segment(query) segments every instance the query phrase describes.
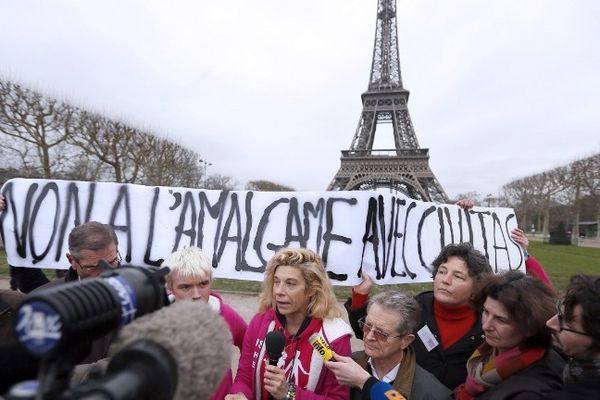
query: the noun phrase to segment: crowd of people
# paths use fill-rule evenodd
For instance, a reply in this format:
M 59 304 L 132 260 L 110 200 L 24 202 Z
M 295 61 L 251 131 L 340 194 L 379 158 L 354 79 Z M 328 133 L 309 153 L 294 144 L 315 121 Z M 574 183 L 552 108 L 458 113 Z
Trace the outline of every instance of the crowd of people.
M 384 290 L 373 296 L 374 281 L 364 273 L 361 283 L 353 288 L 351 298 L 344 304 L 349 322 L 345 322 L 323 262 L 317 253 L 307 249 L 285 247 L 276 252 L 266 266 L 257 314 L 248 323 L 214 291 L 211 263 L 198 247 L 181 248 L 165 258 L 163 265 L 169 268 L 164 289 L 172 302 L 197 301 L 205 303 L 222 318 L 228 328 L 232 344 L 240 350 L 237 372 L 228 370 L 214 390 L 211 399 L 241 400 L 246 399 L 371 399 L 371 389 L 380 382 L 388 383 L 402 399 L 517 399 L 588 399 L 600 397 L 600 276 L 574 275 L 563 296 L 559 296 L 539 262 L 528 253 L 528 241 L 522 230 L 514 229 L 512 239 L 522 247 L 526 260 L 526 273 L 516 272 L 493 273 L 485 256 L 467 243 L 446 245 L 432 264 L 433 289 L 414 296 L 397 290 Z M 97 277 L 107 268 L 119 268 L 121 262 L 117 237 L 110 226 L 96 222 L 87 222 L 74 228 L 69 236 L 67 260 L 69 265 L 68 274 L 40 286 L 35 291 L 73 281 Z M 0 343 L 4 346 L 15 341 L 13 333 L 6 325 L 22 298 L 18 291 L 2 290 L 1 295 Z M 118 334 L 118 329 L 96 340 L 81 364 L 93 363 L 111 356 L 109 346 Z M 281 334 L 282 350 L 274 358 L 265 339 L 274 331 Z M 333 358 L 325 360 L 312 344 L 316 334 L 333 350 Z M 364 349 L 352 352 L 350 340 L 353 334 L 363 341 Z

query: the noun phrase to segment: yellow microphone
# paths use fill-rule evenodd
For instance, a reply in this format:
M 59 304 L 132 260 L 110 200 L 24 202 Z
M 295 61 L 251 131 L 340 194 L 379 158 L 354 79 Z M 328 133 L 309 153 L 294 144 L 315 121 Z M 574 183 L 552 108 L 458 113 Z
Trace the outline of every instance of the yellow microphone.
M 322 356 L 325 361 L 335 361 L 333 355 L 333 351 L 323 337 L 319 333 L 315 333 L 310 336 L 309 340 L 311 344 L 318 353 Z

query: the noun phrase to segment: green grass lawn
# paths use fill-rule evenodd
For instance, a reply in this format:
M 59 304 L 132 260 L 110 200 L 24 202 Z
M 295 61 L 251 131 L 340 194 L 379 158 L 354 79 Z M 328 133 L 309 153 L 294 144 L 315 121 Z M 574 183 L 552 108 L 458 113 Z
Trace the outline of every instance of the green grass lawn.
M 532 241 L 530 244 L 529 253 L 539 260 L 551 278 L 557 289 L 561 291 L 566 287 L 571 276 L 578 273 L 587 274 L 600 275 L 600 248 L 594 248 L 580 247 L 569 245 L 553 245 L 545 243 Z
M 600 275 L 600 248 L 587 248 L 568 245 L 553 245 L 545 243 L 532 241 L 528 252 L 540 261 L 559 291 L 563 290 L 568 283 L 570 276 L 577 273 Z M 261 283 L 228 279 L 217 279 L 214 286 L 216 290 L 223 290 L 256 293 L 261 290 Z M 431 289 L 431 284 L 407 284 L 403 285 L 395 285 L 376 288 L 375 292 L 379 290 L 395 288 L 415 294 L 422 291 Z M 8 267 L 6 263 L 5 251 L 1 250 L 0 255 L 0 278 L 9 278 Z M 345 298 L 349 296 L 350 288 L 346 287 L 335 287 L 338 298 Z M 49 277 L 53 277 L 52 271 L 45 271 Z

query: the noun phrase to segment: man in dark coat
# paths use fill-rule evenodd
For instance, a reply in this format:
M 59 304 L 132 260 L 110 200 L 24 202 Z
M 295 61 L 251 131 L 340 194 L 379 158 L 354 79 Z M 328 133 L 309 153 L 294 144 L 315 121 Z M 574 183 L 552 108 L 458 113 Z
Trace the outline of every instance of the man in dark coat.
M 100 261 L 106 261 L 113 269 L 120 266 L 121 259 L 118 249 L 118 239 L 111 226 L 94 221 L 90 221 L 77 226 L 70 232 L 68 240 L 68 252 L 66 257 L 70 264 L 70 268 L 63 278 L 58 278 L 36 289 L 35 292 L 56 286 L 68 282 L 97 277 L 103 272 L 103 268 L 99 265 Z M 80 363 L 86 364 L 91 363 L 107 357 L 109 347 L 116 334 L 116 330 L 93 341 L 89 353 Z

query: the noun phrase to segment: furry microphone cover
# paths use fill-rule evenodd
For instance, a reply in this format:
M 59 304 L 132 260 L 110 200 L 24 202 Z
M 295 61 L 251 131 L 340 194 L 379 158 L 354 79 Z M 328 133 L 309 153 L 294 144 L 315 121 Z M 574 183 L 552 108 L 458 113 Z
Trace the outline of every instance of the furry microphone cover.
M 178 301 L 169 306 L 135 320 L 130 324 L 125 326 L 120 333 L 118 339 L 111 348 L 112 355 L 133 341 L 140 339 L 150 339 L 165 347 L 178 364 L 178 384 L 174 399 L 178 400 L 191 399 L 208 399 L 218 386 L 230 364 L 232 349 L 232 340 L 227 326 L 220 316 L 203 302 L 194 301 Z

